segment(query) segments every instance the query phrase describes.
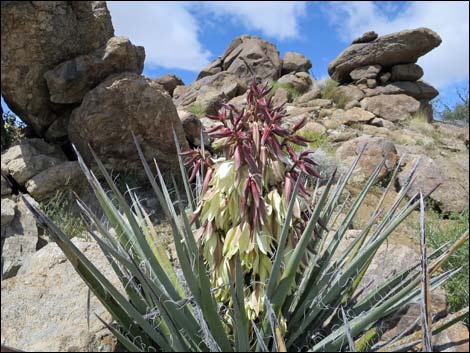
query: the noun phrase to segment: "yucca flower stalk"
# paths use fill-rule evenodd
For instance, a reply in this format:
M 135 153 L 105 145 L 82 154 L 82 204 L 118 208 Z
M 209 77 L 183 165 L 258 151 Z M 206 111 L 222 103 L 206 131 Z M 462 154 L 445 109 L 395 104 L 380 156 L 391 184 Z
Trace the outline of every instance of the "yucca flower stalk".
M 196 233 L 196 241 L 202 245 L 205 258 L 210 265 L 213 286 L 222 288 L 216 292 L 216 298 L 224 302 L 231 299 L 228 285 L 230 276 L 234 277 L 235 256 L 239 256 L 245 281 L 253 285 L 245 292 L 248 318 L 255 319 L 264 308 L 264 301 L 267 280 L 271 274 L 273 258 L 278 247 L 282 228 L 286 219 L 287 209 L 295 183 L 299 180 L 299 193 L 295 196 L 294 207 L 286 243 L 281 255 L 286 262 L 305 228 L 309 215 L 307 206 L 310 196 L 304 186 L 304 180 L 321 177 L 315 169 L 317 163 L 311 158 L 312 150 L 305 149 L 299 154 L 294 153 L 293 145 L 305 146 L 309 140 L 296 134 L 307 122 L 306 117 L 291 128 L 284 122 L 285 112 L 282 106 L 274 107 L 267 86 L 262 86 L 254 81 L 247 96 L 247 108 L 239 109 L 232 105 L 224 105 L 217 116 L 208 116 L 219 123 L 208 132 L 215 148 L 222 152 L 223 156 L 212 160 L 197 149 L 183 152 L 192 168 L 190 180 L 194 180 L 202 165 L 205 174 L 200 201 L 193 218 L 200 220 L 200 226 Z M 276 282 L 283 275 L 281 270 L 277 275 Z
M 348 206 L 344 201 L 348 182 L 362 154 L 363 150 L 343 176 L 330 175 L 321 192 L 314 192 L 311 200 L 307 198 L 302 174 L 294 168 L 286 180 L 286 166 L 283 175 L 273 181 L 285 212 L 277 239 L 271 239 L 271 258 L 261 251 L 264 244 L 258 246 L 259 252 L 270 260 L 270 272 L 263 283 L 244 260 L 247 272 L 243 272 L 239 238 L 235 254 L 228 260 L 227 285 L 217 286 L 212 281 L 214 260 L 207 244 L 200 244 L 204 233 L 196 235 L 208 220 L 211 209 L 198 208 L 192 197 L 193 191 L 181 154 L 179 160 L 184 189 L 189 201 L 189 212 L 183 205 L 176 182 L 171 192 L 155 162 L 157 180 L 140 147 L 138 139 L 134 135 L 134 141 L 148 179 L 172 229 L 178 261 L 171 263 L 167 250 L 161 243 L 146 211 L 133 191 L 126 190 L 133 201 L 130 206 L 100 160 L 92 153 L 110 191 L 105 189 L 77 152 L 78 161 L 106 216 L 106 221 L 98 217 L 81 201 L 77 201 L 83 212 L 90 236 L 98 243 L 123 286 L 114 286 L 53 222 L 37 208 L 23 199 L 41 226 L 46 229 L 93 293 L 110 313 L 114 323 L 104 323 L 127 350 L 135 352 L 154 351 L 187 351 L 192 352 L 221 351 L 313 351 L 404 351 L 420 345 L 432 347 L 432 336 L 468 316 L 468 307 L 435 323 L 429 319 L 429 300 L 434 290 L 446 283 L 458 270 L 442 272 L 442 266 L 469 237 L 468 229 L 455 244 L 446 244 L 429 254 L 423 251 L 421 261 L 373 285 L 365 293 L 359 286 L 378 250 L 399 225 L 415 210 L 421 209 L 423 250 L 426 242 L 424 211 L 426 195 L 419 194 L 407 201 L 406 196 L 414 183 L 417 165 L 389 208 L 383 207 L 385 197 L 395 181 L 398 169 L 394 171 L 377 207 L 371 214 L 367 225 L 353 242 L 340 251 L 345 235 L 385 164 L 385 159 L 380 163 L 355 199 Z M 226 159 L 207 159 L 202 149 L 192 163 L 200 159 L 199 168 L 204 164 L 204 177 L 192 171 L 201 190 L 196 194 L 202 206 L 210 188 L 231 189 L 225 175 L 232 173 L 233 189 L 245 190 L 246 179 L 250 180 L 245 206 L 245 223 L 260 231 L 269 222 L 269 207 L 274 207 L 267 195 L 274 189 L 257 183 L 251 190 L 250 162 L 237 162 Z M 401 332 L 389 341 L 379 344 L 381 320 L 396 313 L 410 303 L 420 301 L 422 305 L 422 331 L 405 336 Z M 249 303 L 256 279 L 264 290 L 258 314 Z M 264 203 L 266 215 L 250 213 L 257 193 Z M 285 137 L 278 134 L 276 140 L 285 159 Z M 214 220 L 220 213 L 220 199 L 212 219 L 214 227 L 223 228 Z M 219 293 L 228 288 L 229 300 Z M 195 213 L 192 226 L 187 213 Z M 286 181 L 291 178 L 292 191 Z M 175 135 L 176 149 L 181 152 Z M 233 163 L 228 169 L 223 163 Z M 265 170 L 269 169 L 266 158 Z

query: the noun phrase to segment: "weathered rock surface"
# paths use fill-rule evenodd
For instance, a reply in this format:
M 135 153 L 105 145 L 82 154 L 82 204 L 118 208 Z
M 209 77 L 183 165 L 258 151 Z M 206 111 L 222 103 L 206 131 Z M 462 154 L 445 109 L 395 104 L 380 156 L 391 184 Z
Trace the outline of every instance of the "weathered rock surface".
M 390 141 L 383 138 L 364 135 L 357 138 L 345 142 L 336 150 L 336 157 L 346 165 L 350 165 L 354 159 L 358 156 L 365 144 L 367 144 L 364 153 L 359 161 L 358 166 L 352 176 L 354 182 L 361 183 L 367 180 L 384 158 L 387 158 L 384 166 L 379 173 L 378 180 L 379 181 L 386 177 L 388 173 L 392 172 L 396 166 L 399 158 L 395 145 Z
M 296 103 L 298 103 L 300 104 L 308 102 L 314 99 L 317 99 L 321 97 L 321 89 L 317 85 L 313 85 L 311 89 L 307 92 L 296 99 Z
M 364 94 L 363 91 L 356 86 L 354 85 L 347 85 L 343 86 L 339 86 L 337 89 L 337 94 L 340 95 L 344 95 L 350 101 L 356 101 L 358 102 L 364 98 Z
M 201 147 L 201 137 L 202 135 L 203 144 L 206 146 L 210 145 L 210 139 L 206 131 L 199 118 L 192 115 L 190 115 L 182 120 L 182 125 L 187 139 L 190 147 Z
M 437 334 L 433 339 L 433 347 L 435 351 L 442 352 L 469 352 L 470 347 L 469 342 L 469 331 L 468 327 L 463 324 L 465 323 L 458 323 Z
M 328 72 L 333 79 L 339 82 L 348 82 L 350 72 L 359 67 L 370 65 L 375 65 L 390 66 L 400 64 L 414 63 L 420 57 L 439 45 L 442 41 L 438 34 L 427 28 L 416 28 L 418 29 L 407 30 L 382 36 L 371 42 L 354 44 L 345 49 L 328 67 Z
M 312 85 L 312 80 L 309 74 L 308 74 L 304 72 L 298 72 L 298 73 L 283 75 L 278 81 L 279 83 L 288 84 L 301 94 L 307 92 Z
M 21 185 L 24 185 L 29 179 L 43 171 L 53 166 L 60 164 L 66 160 L 65 156 L 61 150 L 56 146 L 48 144 L 41 139 L 34 138 L 22 140 L 18 145 L 12 146 L 1 155 L 1 169 L 3 174 L 10 175 L 15 181 Z
M 383 86 L 379 86 L 373 89 L 364 89 L 366 97 L 371 97 L 379 95 L 404 94 L 412 97 L 418 100 L 430 100 L 436 97 L 439 93 L 434 87 L 424 82 L 420 81 L 416 82 L 404 81 L 398 81 L 394 82 L 390 82 Z
M 273 44 L 263 40 L 257 36 L 243 35 L 234 39 L 221 57 L 210 64 L 198 74 L 198 80 L 206 76 L 209 76 L 224 71 L 235 74 L 239 78 L 248 86 L 253 79 L 253 74 L 262 81 L 272 81 L 277 79 L 281 76 L 282 62 L 279 56 L 279 52 Z
M 363 79 L 375 79 L 382 68 L 381 65 L 365 65 L 367 66 L 363 66 L 356 68 L 349 73 L 349 75 L 353 81 L 357 81 Z
M 241 80 L 234 74 L 224 71 L 214 75 L 208 76 L 196 81 L 180 90 L 176 94 L 176 90 L 174 93 L 174 102 L 177 107 L 186 108 L 196 105 L 200 106 L 204 110 L 206 114 L 215 114 L 224 102 L 242 94 L 246 91 L 247 87 L 242 80 Z
M 51 70 L 47 71 L 44 75 L 50 95 L 50 100 L 54 103 L 68 104 L 77 103 L 81 101 L 86 93 L 111 74 L 127 71 L 139 74 L 142 72 L 145 58 L 145 51 L 143 47 L 133 45 L 128 38 L 121 36 L 110 38 L 104 47 L 96 50 L 89 54 L 79 56 L 67 61 L 63 62 Z
M 29 194 L 37 201 L 41 201 L 54 196 L 58 192 L 65 189 L 71 189 L 77 192 L 86 184 L 85 178 L 79 166 L 78 162 L 74 161 L 68 161 L 47 169 L 34 176 L 26 182 L 25 186 Z
M 283 88 L 278 88 L 275 92 L 272 98 L 272 102 L 274 106 L 279 106 L 283 104 L 287 103 L 291 101 L 292 97 L 291 93 L 287 90 Z
M 35 218 L 27 208 L 24 202 L 20 198 L 14 208 L 14 218 L 8 222 L 6 226 L 2 225 L 1 240 L 1 252 L 2 280 L 16 275 L 24 260 L 30 255 L 36 252 L 38 244 L 38 230 L 36 224 Z M 34 203 L 36 202 L 26 194 L 29 202 Z M 5 200 L 2 199 L 2 212 L 3 214 L 4 202 Z
M 11 186 L 9 182 L 2 174 L 0 177 L 1 182 L 0 187 L 1 185 L 1 195 L 3 198 L 3 196 L 11 194 L 12 192 Z
M 396 65 L 391 68 L 391 76 L 390 81 L 416 81 L 422 77 L 424 73 L 422 68 L 416 64 L 412 63 L 410 64 L 406 64 Z
M 431 194 L 430 198 L 435 201 L 440 208 L 446 212 L 461 212 L 468 208 L 469 203 L 468 168 L 468 161 L 463 161 L 456 162 L 444 157 L 437 160 L 422 155 L 409 157 L 406 164 L 398 174 L 398 180 L 400 185 L 404 185 L 408 179 L 411 172 L 419 158 L 419 162 L 416 174 L 416 178 L 409 191 L 407 196 L 411 197 L 422 191 L 425 195 L 438 186 L 440 186 Z
M 375 118 L 375 115 L 363 109 L 358 107 L 353 108 L 345 111 L 339 114 L 336 114 L 333 118 L 339 119 L 341 123 L 347 125 L 351 125 L 355 123 L 367 123 L 371 121 Z
M 90 310 L 90 328 L 87 327 L 87 298 L 88 288 L 56 244 L 51 243 L 27 259 L 19 271 L 16 277 L 2 281 L 1 322 L 1 339 L 3 344 L 27 351 L 48 351 L 52 352 L 65 351 L 111 351 L 115 347 L 105 345 L 114 342 L 109 339 L 110 334 L 95 316 L 96 313 L 107 322 L 111 322 L 111 316 L 91 293 Z M 120 288 L 119 282 L 98 246 L 94 243 L 87 242 L 76 238 L 71 241 L 81 250 L 114 285 Z
M 113 29 L 109 12 L 104 1 L 91 1 L 85 2 L 75 1 L 30 2 L 8 1 L 1 4 L 1 40 L 2 44 L 1 59 L 1 76 L 2 94 L 8 106 L 38 133 L 42 134 L 47 127 L 61 115 L 61 107 L 50 103 L 46 81 L 43 76 L 46 71 L 51 69 L 62 62 L 82 54 L 88 53 L 105 45 L 108 39 L 113 36 Z
M 369 31 L 367 32 L 366 32 L 361 36 L 353 40 L 351 44 L 364 43 L 370 42 L 373 41 L 378 38 L 378 34 L 374 31 Z
M 180 78 L 173 74 L 167 74 L 162 76 L 155 79 L 154 81 L 157 83 L 161 84 L 170 95 L 173 96 L 173 92 L 174 92 L 176 87 L 179 86 L 184 86 L 184 83 Z
M 293 52 L 286 52 L 282 61 L 282 75 L 290 73 L 303 72 L 307 72 L 313 66 L 310 60 L 302 54 Z
M 173 128 L 176 133 L 181 146 L 184 150 L 187 145 L 183 129 L 175 107 L 168 93 L 158 84 L 149 79 L 133 73 L 122 73 L 111 76 L 88 93 L 80 106 L 72 113 L 69 126 L 69 136 L 87 162 L 92 163 L 93 159 L 89 150 L 89 143 L 105 165 L 117 171 L 142 171 L 141 163 L 130 132 L 135 134 L 146 158 L 151 161 L 155 158 L 161 169 L 168 171 L 176 171 L 179 167 L 173 137 Z
M 402 120 L 406 120 L 410 118 L 412 114 L 417 113 L 420 107 L 420 102 L 410 96 L 402 94 L 396 94 L 392 95 L 381 95 L 364 98 L 361 102 L 361 107 L 379 117 L 392 122 Z
M 2 228 L 8 226 L 14 218 L 15 214 L 16 207 L 16 203 L 12 200 L 8 198 L 2 198 L 1 201 L 1 226 Z

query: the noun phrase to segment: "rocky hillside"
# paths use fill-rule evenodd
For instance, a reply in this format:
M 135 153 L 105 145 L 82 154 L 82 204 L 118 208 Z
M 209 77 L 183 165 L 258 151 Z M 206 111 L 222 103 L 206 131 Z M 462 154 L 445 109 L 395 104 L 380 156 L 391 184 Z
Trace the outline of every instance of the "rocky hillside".
M 54 244 L 48 244 L 48 240 L 18 195 L 23 192 L 33 202 L 45 203 L 60 191 L 73 191 L 86 200 L 93 200 L 71 148 L 73 143 L 87 163 L 94 164 L 90 146 L 110 170 L 139 180 L 143 173 L 130 132 L 135 134 L 148 161 L 155 159 L 166 175 L 179 172 L 173 137 L 174 130 L 182 148 L 204 144 L 211 150 L 211 142 L 204 131 L 215 124 L 205 116 L 216 113 L 224 104 L 244 105 L 248 87 L 254 78 L 272 86 L 272 99 L 277 104 L 283 104 L 288 114 L 286 124 L 294 124 L 306 117 L 308 122 L 300 134 L 314 140 L 311 145 L 325 177 L 335 168 L 342 170 L 352 162 L 365 144 L 366 150 L 353 177 L 351 193 L 370 176 L 377 165 L 387 157 L 376 192 L 362 211 L 364 221 L 354 225 L 351 237 L 362 228 L 394 169 L 399 166 L 397 188 L 407 180 L 412 169 L 417 165 L 417 176 L 408 196 L 412 197 L 420 190 L 426 193 L 439 186 L 431 196 L 433 212 L 446 215 L 467 210 L 469 202 L 469 129 L 432 120 L 431 102 L 440 92 L 422 80 L 423 70 L 416 61 L 441 43 L 440 35 L 427 28 L 410 29 L 380 36 L 374 32 L 368 32 L 353 42 L 327 67 L 331 80 L 320 83 L 310 76 L 311 61 L 301 53 L 287 52 L 282 59 L 275 45 L 256 36 L 244 35 L 234 39 L 221 56 L 201 71 L 194 82 L 187 85 L 171 73 L 158 78 L 149 78 L 142 75 L 145 51 L 125 37 L 116 37 L 106 3 L 101 1 L 83 2 L 74 1 L 26 2 L 6 1 L 1 4 L 1 77 L 2 95 L 10 108 L 27 124 L 29 135 L 1 153 L 2 343 L 28 350 L 76 350 L 109 349 L 113 344 L 108 331 L 93 315 L 87 329 L 86 288 Z M 394 237 L 390 252 L 383 255 L 396 272 L 418 256 L 416 231 L 409 223 Z M 96 244 L 77 238 L 75 243 L 106 270 L 110 267 L 97 253 Z M 375 263 L 375 276 L 385 276 L 389 273 Z M 466 338 L 468 348 L 468 331 L 444 333 Z M 92 299 L 92 312 L 105 312 L 98 303 Z M 443 335 L 443 343 L 457 340 Z M 436 303 L 446 312 L 445 294 L 442 304 Z M 152 208 L 156 200 L 148 199 L 147 205 Z M 399 255 L 402 261 L 392 261 Z

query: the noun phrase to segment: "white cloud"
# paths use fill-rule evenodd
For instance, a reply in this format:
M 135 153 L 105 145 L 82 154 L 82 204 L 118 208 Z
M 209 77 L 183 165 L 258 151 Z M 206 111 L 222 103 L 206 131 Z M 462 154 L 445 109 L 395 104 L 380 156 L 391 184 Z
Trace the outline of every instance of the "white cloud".
M 299 18 L 304 15 L 306 8 L 305 2 L 278 2 L 274 3 L 258 1 L 192 2 L 120 1 L 107 1 L 116 34 L 129 37 L 134 44 L 145 46 L 147 65 L 156 65 L 168 68 L 184 69 L 197 72 L 208 64 L 212 55 L 204 46 L 198 37 L 201 31 L 200 21 L 207 21 L 210 16 L 221 21 L 230 21 L 248 31 L 256 30 L 269 37 L 282 40 L 299 37 Z
M 306 14 L 306 3 L 303 1 L 276 1 L 275 3 L 263 1 L 206 1 L 201 4 L 204 11 L 208 11 L 219 17 L 223 17 L 232 21 L 237 25 L 242 25 L 245 29 L 261 31 L 264 35 L 281 40 L 290 39 L 299 37 L 299 19 Z
M 198 38 L 199 27 L 197 21 L 189 11 L 186 3 L 178 2 L 133 2 L 107 1 L 108 7 L 111 13 L 116 35 L 125 35 L 135 44 L 144 46 L 146 53 L 146 64 L 157 65 L 167 68 L 174 68 L 198 71 L 209 63 L 211 53 L 203 47 Z
M 420 27 L 427 27 L 437 32 L 442 38 L 442 44 L 417 61 L 423 67 L 425 74 L 424 79 L 439 88 L 467 79 L 469 74 L 469 2 L 424 2 L 418 1 L 405 4 L 401 7 L 385 6 L 372 2 L 331 2 L 326 11 L 332 22 L 337 28 L 341 39 L 347 42 L 367 31 L 374 30 L 381 35 L 408 29 Z

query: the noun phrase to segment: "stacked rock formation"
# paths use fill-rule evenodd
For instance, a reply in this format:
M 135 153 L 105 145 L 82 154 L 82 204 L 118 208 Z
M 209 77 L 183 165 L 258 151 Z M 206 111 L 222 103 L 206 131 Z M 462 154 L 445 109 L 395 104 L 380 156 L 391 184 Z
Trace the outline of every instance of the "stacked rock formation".
M 234 39 L 226 49 L 224 53 L 200 72 L 196 80 L 188 86 L 178 86 L 173 92 L 174 104 L 182 110 L 197 106 L 207 114 L 215 114 L 222 104 L 227 102 L 236 97 L 242 97 L 254 78 L 262 82 L 268 82 L 277 81 L 289 84 L 301 93 L 306 92 L 312 84 L 308 71 L 312 66 L 310 60 L 300 53 L 287 52 L 282 60 L 275 45 L 264 40 L 257 36 L 243 35 Z M 285 100 L 292 100 L 286 94 Z
M 145 57 L 144 47 L 134 45 L 125 37 L 115 37 L 111 17 L 104 1 L 77 1 L 27 2 L 9 1 L 2 2 L 1 21 L 1 76 L 2 94 L 7 104 L 29 127 L 34 128 L 35 136 L 68 149 L 69 143 L 76 144 L 88 163 L 93 162 L 87 145 L 92 146 L 103 161 L 113 170 L 128 170 L 135 165 L 122 162 L 135 159 L 137 154 L 131 138 L 131 129 L 141 142 L 145 156 L 150 160 L 154 158 L 161 163 L 163 169 L 172 171 L 178 167 L 172 132 L 174 128 L 182 146 L 186 145 L 183 129 L 168 91 L 173 89 L 168 81 L 154 82 L 141 76 Z M 108 88 L 113 94 L 106 94 Z
M 424 73 L 422 68 L 416 63 L 418 58 L 440 45 L 441 39 L 438 34 L 427 28 L 411 29 L 379 37 L 375 32 L 367 32 L 362 37 L 355 39 L 351 45 L 347 48 L 329 65 L 328 70 L 331 77 L 343 86 L 342 90 L 351 100 L 350 107 L 359 105 L 364 109 L 373 113 L 381 118 L 392 121 L 405 120 L 420 109 L 428 115 L 428 119 L 432 120 L 432 109 L 429 101 L 438 96 L 438 91 L 430 85 L 420 80 Z

